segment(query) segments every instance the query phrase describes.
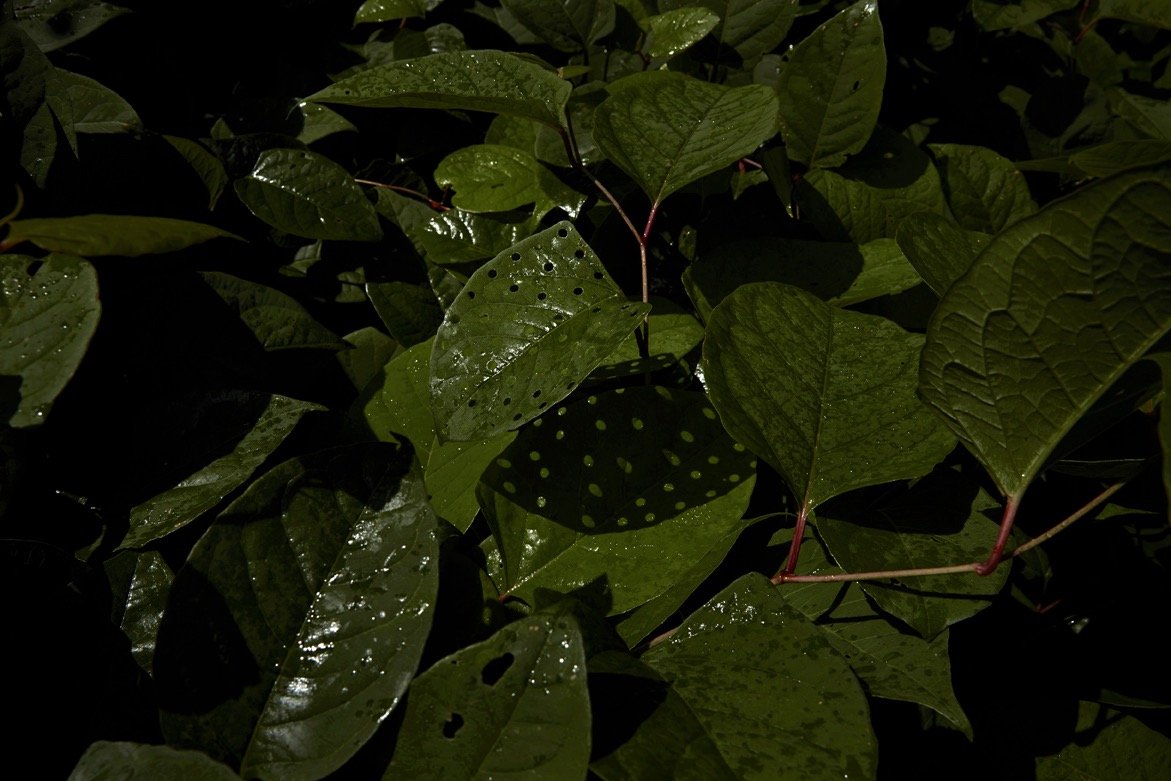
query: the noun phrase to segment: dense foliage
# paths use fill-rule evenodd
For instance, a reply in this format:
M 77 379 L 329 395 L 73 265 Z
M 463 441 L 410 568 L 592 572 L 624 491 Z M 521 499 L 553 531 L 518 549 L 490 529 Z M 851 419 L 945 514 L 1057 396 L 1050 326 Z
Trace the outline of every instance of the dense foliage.
M 176 3 L 16 0 L 0 18 L 2 164 L 12 206 L 0 235 L 0 514 L 10 695 L 9 764 L 45 777 L 252 778 L 1161 779 L 1171 765 L 1171 683 L 1157 619 L 1171 607 L 1169 416 L 1161 413 L 1171 356 L 1171 16 L 1168 0 L 387 0 Z

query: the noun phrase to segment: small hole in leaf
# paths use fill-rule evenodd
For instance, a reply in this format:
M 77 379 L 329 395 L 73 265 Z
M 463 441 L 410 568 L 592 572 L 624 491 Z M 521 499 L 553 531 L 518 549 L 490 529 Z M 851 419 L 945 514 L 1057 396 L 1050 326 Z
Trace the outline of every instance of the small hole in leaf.
M 558 230 L 557 235 L 562 238 L 566 238 L 568 235 L 568 231 L 564 228 Z
M 855 81 L 852 86 L 852 91 L 856 92 L 860 87 L 860 81 Z
M 452 713 L 451 718 L 444 723 L 442 730 L 443 736 L 448 739 L 453 739 L 464 724 L 464 720 L 461 714 L 457 713 Z
M 509 290 L 511 292 L 516 292 L 520 289 L 518 285 L 514 283 L 514 284 L 510 285 Z
M 585 257 L 585 252 L 581 249 L 577 249 L 574 254 L 574 258 L 581 259 Z
M 542 301 L 546 299 L 548 295 L 544 292 L 539 292 L 537 295 L 537 299 Z
M 474 299 L 476 295 L 474 291 L 468 291 L 467 294 L 467 298 L 470 299 Z
M 564 316 L 560 313 L 555 313 L 553 316 L 553 320 L 556 321 L 560 321 L 564 320 Z
M 538 390 L 533 391 L 532 396 L 534 398 L 539 398 L 541 394 L 541 389 L 536 389 Z
M 593 274 L 594 279 L 598 280 L 602 280 L 605 276 L 603 272 L 598 271 Z
M 513 252 L 510 257 L 514 261 L 518 261 L 522 258 L 521 257 L 520 253 Z
M 602 310 L 602 306 L 593 306 L 591 310 L 592 313 L 598 313 Z
M 581 287 L 577 287 L 572 290 L 574 295 L 582 295 L 584 291 Z
M 498 273 L 496 269 L 491 269 L 487 272 L 487 276 L 490 278 L 494 278 L 496 277 Z
M 512 401 L 510 397 L 505 397 L 502 402 L 503 405 L 506 406 L 510 405 Z
M 568 382 L 566 385 L 566 390 L 572 390 L 576 383 L 572 382 Z
M 489 661 L 482 669 L 481 678 L 483 683 L 490 686 L 495 685 L 503 676 L 516 660 L 512 653 L 506 653 Z
M 471 408 L 476 406 L 477 400 L 473 398 L 467 401 L 467 405 L 470 409 Z
M 522 417 L 522 413 L 519 412 L 513 415 L 513 421 L 519 421 Z
M 547 402 L 541 402 L 537 405 L 537 409 L 540 410 L 544 409 L 547 405 Z
M 549 272 L 554 271 L 554 264 L 551 262 L 547 262 L 543 264 L 544 271 Z

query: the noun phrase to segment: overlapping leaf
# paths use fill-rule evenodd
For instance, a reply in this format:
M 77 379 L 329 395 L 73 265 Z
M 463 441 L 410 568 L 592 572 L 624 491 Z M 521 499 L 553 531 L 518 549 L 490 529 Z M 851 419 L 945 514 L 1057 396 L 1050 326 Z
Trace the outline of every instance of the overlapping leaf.
M 720 17 L 708 9 L 700 7 L 685 7 L 673 9 L 646 19 L 640 24 L 646 31 L 646 38 L 643 48 L 647 56 L 656 59 L 667 59 L 676 55 L 696 44 L 721 23 Z
M 345 344 L 333 333 L 318 322 L 293 298 L 270 287 L 219 272 L 203 272 L 202 277 L 221 299 L 231 307 L 254 334 L 266 350 L 301 348 L 340 349 Z
M 613 0 L 502 0 L 501 5 L 516 20 L 541 40 L 562 52 L 577 52 L 587 48 L 600 38 L 606 36 L 613 30 L 615 21 L 615 6 Z
M 710 398 L 729 432 L 780 471 L 803 507 L 810 509 L 829 498 L 855 488 L 925 474 L 952 449 L 955 440 L 914 394 L 922 336 L 905 332 L 884 318 L 836 309 L 802 290 L 777 283 L 754 283 L 740 287 L 714 309 L 709 320 L 703 362 Z
M 27 241 L 45 250 L 87 256 L 121 255 L 134 256 L 176 251 L 220 237 L 240 238 L 215 226 L 190 221 L 159 217 L 103 214 L 89 214 L 72 217 L 24 219 L 9 223 L 9 234 L 5 242 L 12 244 Z
M 1024 178 L 1011 161 L 984 147 L 956 144 L 931 144 L 929 148 L 935 160 L 951 210 L 960 226 L 968 230 L 995 234 L 1013 222 L 1036 211 L 1036 207 Z
M 659 10 L 664 12 L 689 7 L 702 7 L 716 14 L 723 21 L 712 34 L 720 46 L 728 47 L 738 55 L 740 62 L 735 62 L 736 57 L 731 57 L 731 67 L 750 67 L 764 54 L 774 49 L 781 43 L 797 16 L 799 3 L 795 0 L 661 0 L 658 4 Z
M 461 109 L 512 114 L 529 118 L 554 127 L 565 125 L 565 106 L 572 88 L 570 84 L 532 62 L 504 52 L 489 50 L 448 52 L 375 66 L 364 70 L 310 96 L 309 101 L 380 108 L 403 107 Z
M 482 144 L 456 150 L 441 161 L 434 174 L 437 184 L 454 190 L 452 204 L 467 212 L 504 212 L 532 204 L 534 218 L 539 218 L 555 207 L 560 207 L 571 216 L 576 216 L 586 197 L 563 183 L 531 154 L 512 147 L 492 144 Z
M 567 593 L 603 580 L 607 585 L 606 605 L 610 613 L 622 613 L 661 594 L 733 529 L 738 529 L 755 481 L 755 459 L 726 435 L 704 395 L 655 387 L 637 387 L 608 392 L 569 405 L 525 429 L 484 474 L 481 502 L 503 557 L 505 589 L 530 601 L 537 588 L 548 588 Z
M 0 418 L 17 429 L 42 424 L 54 401 L 73 375 L 85 354 L 98 323 L 101 309 L 96 271 L 87 261 L 70 255 L 52 254 L 43 260 L 17 255 L 0 255 L 0 380 Z
M 69 776 L 69 781 L 103 781 L 107 779 L 129 779 L 137 777 L 147 777 L 161 781 L 184 781 L 195 778 L 211 781 L 239 781 L 240 777 L 229 768 L 198 751 L 179 750 L 166 746 L 122 742 L 96 741 L 88 747 Z
M 961 228 L 940 214 L 932 212 L 919 212 L 904 219 L 900 224 L 896 233 L 897 244 L 908 260 L 922 278 L 935 293 L 942 296 L 950 286 L 964 274 L 991 239 L 987 234 Z
M 415 671 L 431 622 L 438 580 L 436 528 L 418 473 L 410 468 L 410 455 L 376 443 L 336 449 L 289 461 L 268 472 L 226 510 L 196 546 L 176 580 L 160 632 L 155 667 L 164 727 L 171 744 L 199 747 L 225 762 L 241 766 L 244 777 L 319 778 L 340 767 L 369 737 L 402 696 Z
M 130 650 L 136 662 L 147 674 L 151 672 L 159 627 L 174 575 L 159 551 L 123 551 L 105 562 L 105 570 L 113 593 L 111 622 L 120 628 L 130 642 Z
M 777 98 L 769 89 L 756 85 L 730 89 L 670 71 L 650 71 L 632 75 L 610 86 L 611 95 L 595 112 L 594 137 L 606 156 L 630 176 L 656 204 L 679 189 L 748 155 L 776 132 Z
M 396 752 L 384 778 L 490 778 L 504 775 L 523 779 L 584 777 L 590 754 L 590 699 L 587 691 L 584 644 L 578 624 L 569 610 L 555 607 L 506 626 L 490 638 L 438 661 L 412 684 Z
M 457 301 L 449 308 L 437 335 L 431 359 L 431 406 L 441 439 L 468 440 L 484 438 L 521 425 L 569 394 L 592 369 L 601 363 L 640 322 L 648 307 L 627 302 L 600 262 L 569 222 L 564 222 L 524 240 L 475 271 Z
M 945 296 L 932 319 L 922 357 L 920 392 L 984 465 L 1007 496 L 1019 497 L 1061 439 L 1101 395 L 1171 327 L 1171 269 L 1166 262 L 1171 250 L 1171 172 L 1163 168 L 1124 174 L 1083 189 L 1008 228 L 991 242 L 970 270 Z
M 464 263 L 492 258 L 532 233 L 535 227 L 534 220 L 504 221 L 458 209 L 454 209 L 434 215 L 423 225 L 417 237 L 428 260 L 438 264 Z

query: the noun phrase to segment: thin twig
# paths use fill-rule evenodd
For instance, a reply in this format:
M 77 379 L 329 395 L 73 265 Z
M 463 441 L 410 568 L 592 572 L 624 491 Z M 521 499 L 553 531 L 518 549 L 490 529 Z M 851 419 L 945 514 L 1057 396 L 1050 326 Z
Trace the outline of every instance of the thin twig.
M 369 180 L 355 178 L 354 182 L 382 189 L 386 189 L 412 196 L 425 202 L 433 209 L 444 212 L 452 208 L 434 199 L 423 193 L 403 186 L 395 185 Z

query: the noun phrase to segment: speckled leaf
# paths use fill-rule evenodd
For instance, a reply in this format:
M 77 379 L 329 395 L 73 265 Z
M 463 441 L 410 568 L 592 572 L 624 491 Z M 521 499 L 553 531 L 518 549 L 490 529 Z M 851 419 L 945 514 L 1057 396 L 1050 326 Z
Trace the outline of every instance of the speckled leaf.
M 472 213 L 459 209 L 454 209 L 434 215 L 423 225 L 418 235 L 424 254 L 430 262 L 442 264 L 459 264 L 492 258 L 534 232 L 536 227 L 536 221 L 529 218 L 519 221 L 509 221 Z
M 696 44 L 720 24 L 720 17 L 707 8 L 695 7 L 684 7 L 671 10 L 648 18 L 639 24 L 647 32 L 643 50 L 646 55 L 655 59 L 667 59 L 676 55 Z
M 429 9 L 438 5 L 437 0 L 365 0 L 355 13 L 354 24 L 383 22 L 401 19 L 423 17 Z
M 9 234 L 6 241 L 12 244 L 25 240 L 49 252 L 63 252 L 86 256 L 101 256 L 112 255 L 135 256 L 176 251 L 220 237 L 240 238 L 214 226 L 183 220 L 158 217 L 97 214 L 70 217 L 17 220 L 9 223 Z
M 931 144 L 929 148 L 935 160 L 951 210 L 962 229 L 995 234 L 1013 222 L 1034 213 L 1037 207 L 1031 196 L 1027 182 L 1012 162 L 986 147 L 955 144 Z
M 994 537 L 1001 509 L 996 501 L 951 470 L 937 470 L 895 500 L 885 505 L 835 510 L 843 518 L 819 516 L 816 521 L 817 530 L 837 563 L 849 572 L 861 572 L 952 565 L 983 560 Z M 861 588 L 885 611 L 897 617 L 927 639 L 933 639 L 951 625 L 965 619 L 988 607 L 1007 582 L 1010 567 L 1001 567 L 985 577 L 970 573 L 909 578 L 898 582 L 866 581 Z
M 53 254 L 44 259 L 18 255 L 0 255 L 0 376 L 6 379 L 0 387 L 0 417 L 13 427 L 22 428 L 43 423 L 54 401 L 73 375 L 84 356 L 98 323 L 101 309 L 96 271 L 86 260 L 68 255 Z
M 502 7 L 518 22 L 540 39 L 562 52 L 577 52 L 587 48 L 600 38 L 606 36 L 613 30 L 615 21 L 615 6 L 613 0 L 501 0 Z
M 158 551 L 122 551 L 103 563 L 113 597 L 111 623 L 119 627 L 130 642 L 130 651 L 136 663 L 149 675 L 152 669 L 158 631 L 173 579 L 173 573 Z
M 317 239 L 375 241 L 381 238 L 382 232 L 375 209 L 346 170 L 326 157 L 305 150 L 273 149 L 262 153 L 249 175 L 235 182 L 236 193 L 253 214 L 273 227 L 294 235 Z
M 689 617 L 669 640 L 648 651 L 642 658 L 664 678 L 687 705 L 738 778 L 772 780 L 780 774 L 797 778 L 874 778 L 877 758 L 866 698 L 848 665 L 815 625 L 784 602 L 783 597 L 762 576 L 753 574 L 740 578 Z
M 421 463 L 426 463 L 435 434 L 434 420 L 431 414 L 428 388 L 429 382 L 429 366 L 432 343 L 430 339 L 405 350 L 385 365 L 374 381 L 366 387 L 359 402 L 363 416 L 371 432 L 381 441 L 397 442 L 396 433 L 410 440 Z
M 202 272 L 203 279 L 227 305 L 232 308 L 253 333 L 267 351 L 294 348 L 342 349 L 346 345 L 335 334 L 315 320 L 294 298 L 267 286 L 219 272 Z
M 252 484 L 199 540 L 176 580 L 160 632 L 155 667 L 164 730 L 171 745 L 198 747 L 252 778 L 316 779 L 336 770 L 365 742 L 398 701 L 413 677 L 430 627 L 437 589 L 436 524 L 410 453 L 375 443 L 328 450 L 283 463 Z
M 238 436 L 227 436 L 225 441 L 235 443 L 230 452 L 215 459 L 168 490 L 130 509 L 130 527 L 118 549 L 138 548 L 174 532 L 213 508 L 231 492 L 244 483 L 291 432 L 306 412 L 324 409 L 318 405 L 274 394 L 235 392 L 222 396 L 216 405 L 207 411 L 209 417 L 215 413 L 225 416 L 217 423 Z
M 879 239 L 863 244 L 757 237 L 722 244 L 699 258 L 684 272 L 683 283 L 699 314 L 706 321 L 714 307 L 739 286 L 753 282 L 775 281 L 803 289 L 832 304 L 844 306 L 909 289 L 923 281 L 893 239 Z
M 468 281 L 461 296 L 451 305 L 437 335 L 431 359 L 431 405 L 441 439 L 479 440 L 519 426 L 569 394 L 640 322 L 648 307 L 626 301 L 600 261 L 569 222 L 562 222 L 515 245 L 478 269 Z
M 897 244 L 909 261 L 935 293 L 941 296 L 964 274 L 992 238 L 987 234 L 961 228 L 944 216 L 931 212 L 920 212 L 903 219 L 896 233 Z
M 554 127 L 565 125 L 565 106 L 572 89 L 570 84 L 542 67 L 512 54 L 490 50 L 445 52 L 409 60 L 393 62 L 365 69 L 309 97 L 309 101 L 381 108 L 402 107 L 475 110 L 523 116 Z
M 949 635 L 946 629 L 929 641 L 901 630 L 871 606 L 861 586 L 856 583 L 790 583 L 778 588 L 786 601 L 819 626 L 836 649 L 844 656 L 871 696 L 917 703 L 936 711 L 971 739 L 972 727 L 956 698 L 951 685 L 951 668 L 948 650 Z M 841 569 L 829 562 L 824 549 L 814 538 L 806 537 L 797 574 L 841 574 Z M 776 543 L 787 544 L 792 534 L 784 529 Z
M 466 531 L 479 511 L 476 488 L 484 471 L 516 437 L 516 432 L 506 432 L 484 440 L 469 442 L 459 442 L 433 443 L 424 471 L 425 482 L 433 509 L 442 518 L 448 521 L 461 531 Z
M 665 71 L 649 71 L 635 74 L 609 86 L 611 94 L 595 111 L 594 137 L 606 156 L 628 174 L 656 204 L 677 190 L 748 155 L 776 132 L 777 104 L 775 93 L 759 85 L 731 88 L 702 81 L 680 73 Z
M 240 781 L 240 777 L 229 768 L 198 751 L 180 750 L 166 746 L 121 742 L 97 741 L 89 746 L 68 777 L 68 781 L 130 781 L 137 778 L 159 781 L 189 781 L 194 778 L 203 781 Z
M 886 73 L 886 56 L 876 0 L 859 0 L 820 26 L 808 37 L 782 57 L 783 64 L 776 87 L 781 107 L 781 129 L 789 158 L 814 167 L 836 167 L 865 146 L 878 119 Z
M 954 439 L 914 394 L 921 335 L 908 333 L 884 318 L 836 309 L 802 290 L 777 283 L 754 283 L 740 287 L 711 312 L 703 359 L 709 395 L 729 432 L 780 471 L 803 507 L 810 509 L 827 499 L 855 488 L 924 475 L 954 447 Z
M 1019 498 L 1061 439 L 1111 385 L 1171 328 L 1171 268 L 1165 260 L 1171 251 L 1171 169 L 1164 168 L 1125 174 L 1090 185 L 1006 229 L 991 242 L 965 276 L 948 290 L 931 320 L 922 357 L 920 392 L 983 464 L 1006 496 Z
M 586 199 L 584 195 L 566 185 L 530 153 L 509 146 L 482 144 L 456 150 L 443 159 L 435 170 L 434 179 L 440 186 L 454 190 L 452 205 L 469 212 L 505 212 L 532 204 L 534 218 L 539 218 L 557 206 L 574 218 Z
M 527 427 L 484 474 L 480 501 L 503 556 L 505 589 L 529 601 L 538 587 L 567 592 L 604 580 L 610 614 L 625 612 L 661 594 L 731 530 L 739 528 L 756 478 L 754 457 L 727 436 L 703 394 L 637 386 L 603 393 L 566 406 Z
M 1071 741 L 1055 753 L 1037 758 L 1035 778 L 1039 781 L 1108 781 L 1124 774 L 1129 781 L 1161 781 L 1171 763 L 1171 743 L 1165 734 L 1148 726 L 1130 712 L 1117 710 L 1097 703 L 1081 702 L 1078 709 L 1078 718 Z
M 716 14 L 723 21 L 711 35 L 721 47 L 729 47 L 739 56 L 740 62 L 736 62 L 736 57 L 724 57 L 732 67 L 751 67 L 765 53 L 771 51 L 781 43 L 796 18 L 798 10 L 798 0 L 659 0 L 658 7 L 661 11 L 697 6 L 703 7 Z
M 506 777 L 521 780 L 584 778 L 590 753 L 590 703 L 586 685 L 585 654 L 581 631 L 569 609 L 556 606 L 505 626 L 488 639 L 436 662 L 412 684 L 396 751 L 384 779 L 427 778 L 461 779 Z

